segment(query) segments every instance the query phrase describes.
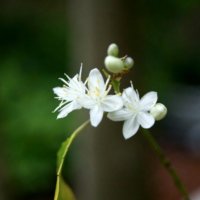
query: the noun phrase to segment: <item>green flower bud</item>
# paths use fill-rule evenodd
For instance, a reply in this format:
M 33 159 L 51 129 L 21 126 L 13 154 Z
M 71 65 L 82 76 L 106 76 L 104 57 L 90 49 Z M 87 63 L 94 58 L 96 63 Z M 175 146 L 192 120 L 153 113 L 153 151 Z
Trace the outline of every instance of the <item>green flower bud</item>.
M 124 62 L 125 68 L 130 69 L 132 68 L 134 64 L 134 60 L 130 57 L 127 57 Z
M 106 69 L 110 72 L 115 73 L 119 73 L 123 71 L 124 69 L 124 65 L 123 61 L 119 58 L 117 58 L 113 56 L 107 56 L 104 61 Z
M 113 43 L 111 44 L 110 44 L 107 50 L 107 54 L 110 56 L 112 56 L 117 57 L 119 52 L 119 50 L 118 46 L 114 43 Z
M 166 106 L 160 103 L 158 103 L 153 107 L 151 108 L 150 112 L 153 116 L 155 119 L 156 120 L 158 121 L 162 119 L 166 116 L 167 112 L 167 108 L 165 107 Z

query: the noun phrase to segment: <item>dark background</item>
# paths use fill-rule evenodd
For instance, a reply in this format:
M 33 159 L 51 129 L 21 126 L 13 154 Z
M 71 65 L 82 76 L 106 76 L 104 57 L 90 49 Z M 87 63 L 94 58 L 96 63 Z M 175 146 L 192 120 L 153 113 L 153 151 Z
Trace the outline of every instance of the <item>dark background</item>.
M 123 83 L 126 88 L 131 78 L 135 86 L 143 94 L 151 90 L 159 91 L 159 101 L 164 103 L 168 108 L 169 113 L 166 119 L 158 123 L 153 127 L 152 131 L 174 164 L 189 190 L 194 195 L 200 188 L 200 60 L 200 22 L 200 5 L 198 0 L 138 1 L 121 0 L 113 1 L 89 1 L 70 1 L 58 0 L 27 1 L 1 0 L 0 5 L 0 148 L 0 200 L 25 199 L 44 200 L 53 198 L 55 183 L 56 153 L 63 139 L 86 118 L 87 114 L 81 118 L 78 111 L 63 120 L 56 120 L 56 114 L 51 114 L 58 103 L 53 97 L 52 88 L 61 84 L 57 78 L 66 73 L 72 76 L 79 68 L 81 62 L 83 62 L 85 75 L 91 67 L 102 67 L 107 47 L 112 41 L 118 43 L 120 47 L 122 56 L 127 53 L 135 59 L 135 65 L 131 75 Z M 97 131 L 93 129 L 88 129 L 85 138 L 83 134 L 72 149 L 65 166 L 65 178 L 75 191 L 79 199 L 93 200 L 130 199 L 140 200 L 149 199 L 176 200 L 180 197 L 173 184 L 142 136 L 138 134 L 126 142 L 121 135 L 121 124 L 116 125 L 104 120 Z

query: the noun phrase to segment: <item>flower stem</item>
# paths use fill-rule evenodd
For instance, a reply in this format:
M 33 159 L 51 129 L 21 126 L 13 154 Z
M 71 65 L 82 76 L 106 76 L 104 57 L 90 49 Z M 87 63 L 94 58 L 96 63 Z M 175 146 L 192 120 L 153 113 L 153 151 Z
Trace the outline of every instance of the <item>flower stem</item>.
M 112 80 L 111 83 L 116 94 L 120 94 L 120 81 L 116 80 Z
M 68 195 L 67 199 L 70 200 L 74 200 L 75 198 L 70 188 L 65 184 L 63 179 L 62 176 L 62 170 L 65 158 L 68 152 L 69 148 L 74 140 L 81 131 L 88 125 L 90 121 L 88 120 L 87 120 L 76 129 L 62 144 L 57 154 L 57 176 L 56 187 L 55 191 L 54 200 L 58 200 L 63 199 L 62 196 L 61 188 L 64 184 L 65 190 L 65 196 L 66 194 Z
M 58 152 L 57 159 L 57 176 L 59 176 L 61 174 L 63 165 L 64 164 L 64 160 L 68 151 L 69 148 L 74 140 L 81 131 L 88 125 L 90 121 L 88 120 L 86 121 L 77 128 L 70 136 L 70 137 L 67 138 L 66 141 L 63 142 Z
M 160 146 L 152 135 L 147 129 L 143 129 L 142 134 L 143 132 L 143 135 L 149 143 L 151 147 L 156 153 L 161 163 L 165 168 L 168 172 L 172 179 L 176 187 L 182 196 L 183 198 L 183 200 L 190 200 L 189 196 L 184 184 L 183 183 L 178 175 L 176 171 L 172 165 L 171 161 L 167 158 Z

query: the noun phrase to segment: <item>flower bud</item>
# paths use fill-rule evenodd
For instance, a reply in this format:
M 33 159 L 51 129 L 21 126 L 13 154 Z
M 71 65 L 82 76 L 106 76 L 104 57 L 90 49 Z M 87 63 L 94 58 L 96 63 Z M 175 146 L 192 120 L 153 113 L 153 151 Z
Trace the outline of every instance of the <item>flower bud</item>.
M 160 103 L 158 103 L 153 107 L 151 108 L 150 112 L 157 121 L 162 119 L 166 116 L 167 112 L 167 108 L 165 107 L 166 106 Z
M 127 57 L 124 62 L 125 68 L 130 69 L 132 68 L 134 64 L 134 60 L 130 57 Z
M 119 50 L 118 46 L 114 43 L 113 43 L 111 44 L 110 44 L 107 50 L 107 54 L 110 56 L 112 56 L 117 57 L 119 52 Z
M 119 58 L 117 58 L 113 56 L 107 56 L 104 61 L 106 69 L 110 72 L 115 73 L 119 73 L 123 71 L 124 69 L 124 65 L 123 61 Z

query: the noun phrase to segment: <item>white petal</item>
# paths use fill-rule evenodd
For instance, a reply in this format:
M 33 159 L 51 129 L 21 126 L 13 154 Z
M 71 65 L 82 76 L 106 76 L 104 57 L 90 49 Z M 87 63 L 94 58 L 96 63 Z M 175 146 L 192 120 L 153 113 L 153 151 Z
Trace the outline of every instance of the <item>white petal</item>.
M 109 112 L 115 111 L 121 109 L 123 106 L 123 102 L 121 97 L 116 95 L 109 95 L 107 96 L 106 96 L 101 105 L 104 111 Z
M 158 98 L 157 93 L 158 92 L 149 92 L 143 96 L 140 101 L 140 103 L 141 109 L 147 111 L 151 109 L 156 103 Z
M 74 110 L 82 108 L 81 107 L 81 106 L 75 102 L 71 102 L 66 105 L 61 109 L 60 108 L 60 112 L 58 116 L 57 115 L 57 119 L 66 117 L 68 114 Z
M 88 95 L 83 95 L 79 100 L 78 98 L 78 103 L 79 101 L 80 105 L 87 109 L 92 109 L 95 105 L 96 103 L 94 99 Z
M 67 101 L 61 101 L 58 107 L 57 106 L 53 112 L 55 112 L 65 105 L 66 104 L 70 102 Z
M 110 120 L 115 121 L 123 121 L 127 120 L 133 116 L 133 114 L 129 111 L 125 109 L 122 109 L 120 110 L 108 113 L 108 115 L 107 115 Z
M 95 106 L 94 108 L 90 110 L 90 119 L 92 126 L 97 127 L 101 121 L 103 117 L 103 111 L 101 107 L 99 106 Z
M 153 126 L 155 122 L 155 120 L 153 116 L 149 113 L 145 112 L 140 112 L 137 116 L 137 120 L 138 122 L 142 127 L 147 129 Z
M 53 92 L 59 97 L 63 99 L 65 99 L 67 95 L 66 88 L 62 87 L 55 87 L 54 89 L 53 87 Z
M 131 137 L 136 134 L 139 128 L 139 124 L 136 119 L 135 117 L 131 117 L 131 118 L 125 121 L 123 127 L 123 135 L 125 139 L 129 139 Z
M 125 101 L 130 102 L 134 102 L 134 101 L 138 102 L 139 100 L 139 96 L 137 92 L 131 87 L 126 88 L 123 92 L 122 97 Z
M 75 91 L 79 91 L 84 88 L 83 87 L 82 85 L 83 85 L 82 81 L 79 81 L 78 77 L 79 79 L 78 74 L 77 74 L 70 80 L 69 85 L 69 87 L 75 90 Z
M 94 90 L 97 88 L 101 89 L 102 90 L 104 89 L 104 85 L 105 85 L 103 77 L 99 70 L 96 68 L 92 70 L 91 70 L 89 74 L 88 81 L 88 86 L 89 90 L 93 91 Z

